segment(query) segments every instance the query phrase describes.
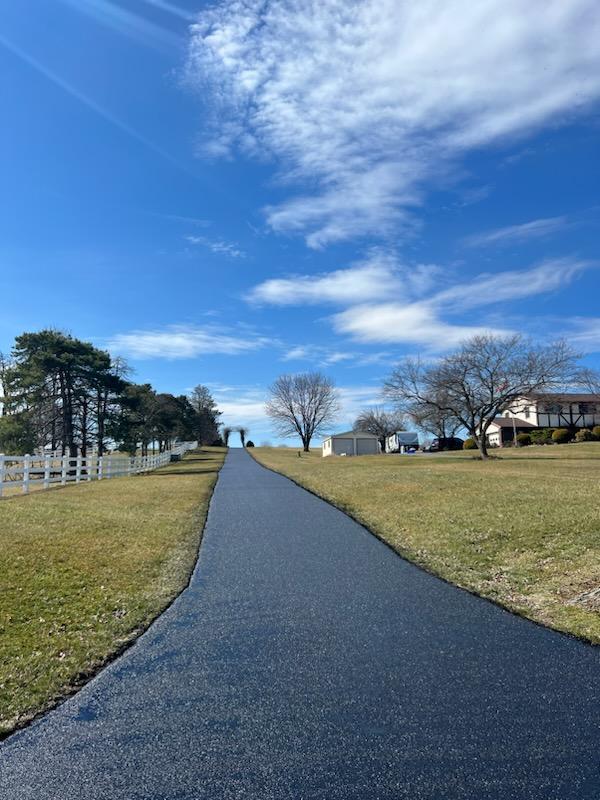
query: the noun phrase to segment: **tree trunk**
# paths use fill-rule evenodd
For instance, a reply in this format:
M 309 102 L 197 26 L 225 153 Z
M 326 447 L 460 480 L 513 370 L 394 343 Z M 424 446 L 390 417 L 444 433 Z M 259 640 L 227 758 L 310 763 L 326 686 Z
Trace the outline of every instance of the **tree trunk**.
M 106 411 L 103 393 L 99 390 L 97 393 L 97 448 L 99 457 L 103 456 L 104 452 L 104 436 Z
M 478 447 L 481 459 L 485 460 L 489 458 L 487 447 L 486 434 L 484 433 L 480 436 L 476 436 L 474 437 Z
M 86 458 L 87 454 L 87 436 L 88 414 L 88 405 L 87 398 L 84 397 L 82 401 L 81 435 L 81 446 L 80 450 L 82 458 Z

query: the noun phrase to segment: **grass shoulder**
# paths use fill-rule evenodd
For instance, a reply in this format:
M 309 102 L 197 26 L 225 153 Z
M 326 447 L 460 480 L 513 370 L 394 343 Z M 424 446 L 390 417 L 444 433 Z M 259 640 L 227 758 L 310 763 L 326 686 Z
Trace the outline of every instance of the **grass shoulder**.
M 452 582 L 540 623 L 600 644 L 600 505 L 597 498 L 600 479 L 600 443 L 578 444 L 503 450 L 500 458 L 481 463 L 469 453 L 458 453 L 321 458 L 320 448 L 298 457 L 298 450 L 275 448 L 255 448 L 253 454 L 260 463 L 289 477 L 353 516 L 407 559 Z
M 0 736 L 27 722 L 30 718 L 69 693 L 146 628 L 186 585 L 194 566 L 212 491 L 226 452 L 224 448 L 203 448 L 168 466 L 147 475 L 68 486 L 62 489 L 0 500 L 0 598 Z

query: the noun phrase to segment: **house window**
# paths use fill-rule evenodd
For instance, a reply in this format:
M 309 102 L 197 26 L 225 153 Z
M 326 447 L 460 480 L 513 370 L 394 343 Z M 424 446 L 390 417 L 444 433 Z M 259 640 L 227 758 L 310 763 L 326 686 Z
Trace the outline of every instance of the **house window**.
M 581 402 L 583 403 L 579 403 L 579 413 L 584 414 L 593 414 L 597 413 L 597 407 L 595 403 L 585 402 Z
M 543 407 L 544 412 L 550 414 L 560 414 L 563 410 L 563 406 L 559 403 L 546 403 Z
M 530 417 L 530 409 L 528 408 L 526 408 L 524 412 L 524 415 L 525 419 L 529 419 Z

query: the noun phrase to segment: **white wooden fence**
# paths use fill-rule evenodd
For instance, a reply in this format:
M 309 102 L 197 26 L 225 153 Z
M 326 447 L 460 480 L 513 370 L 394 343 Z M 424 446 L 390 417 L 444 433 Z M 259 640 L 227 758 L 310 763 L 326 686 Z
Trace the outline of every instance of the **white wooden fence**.
M 5 488 L 20 489 L 26 495 L 32 485 L 46 490 L 56 484 L 65 485 L 72 482 L 77 483 L 95 480 L 102 480 L 152 471 L 170 462 L 173 456 L 180 457 L 198 446 L 198 442 L 182 442 L 159 454 L 133 457 L 118 455 L 79 457 L 44 455 L 35 455 L 13 456 L 0 454 L 0 498 Z

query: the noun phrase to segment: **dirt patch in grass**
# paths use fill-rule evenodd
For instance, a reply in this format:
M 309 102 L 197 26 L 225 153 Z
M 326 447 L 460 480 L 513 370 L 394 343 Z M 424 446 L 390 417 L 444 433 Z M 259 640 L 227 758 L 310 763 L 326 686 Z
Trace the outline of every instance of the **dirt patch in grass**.
M 59 700 L 146 628 L 186 585 L 194 565 L 212 491 L 226 450 L 210 447 L 190 454 L 183 460 L 146 475 L 68 486 L 62 489 L 0 500 L 0 737 Z
M 286 475 L 353 516 L 408 559 L 462 587 L 493 600 L 533 620 L 600 644 L 600 443 L 502 450 L 502 458 L 482 463 L 467 453 L 405 456 L 366 456 L 354 458 L 322 458 L 320 449 L 298 458 L 296 449 L 256 448 L 251 452 L 259 462 Z

